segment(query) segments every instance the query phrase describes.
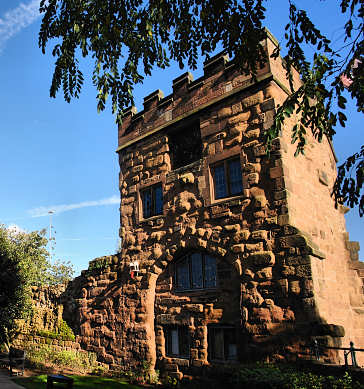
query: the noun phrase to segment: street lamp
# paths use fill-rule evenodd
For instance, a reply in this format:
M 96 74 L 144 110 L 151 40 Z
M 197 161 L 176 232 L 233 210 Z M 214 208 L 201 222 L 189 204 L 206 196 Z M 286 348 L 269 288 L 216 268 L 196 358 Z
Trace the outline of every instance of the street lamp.
M 53 229 L 52 222 L 52 216 L 54 213 L 55 212 L 51 210 L 48 212 L 50 219 L 49 232 L 49 236 L 50 254 L 50 259 L 52 262 L 54 246 L 51 241 L 56 239 L 52 238 L 52 227 Z

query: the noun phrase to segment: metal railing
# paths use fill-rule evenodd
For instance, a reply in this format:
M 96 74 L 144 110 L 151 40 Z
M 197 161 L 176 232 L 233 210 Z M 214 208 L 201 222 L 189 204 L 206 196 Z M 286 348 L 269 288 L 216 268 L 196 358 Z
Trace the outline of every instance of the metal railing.
M 334 347 L 319 345 L 317 340 L 314 340 L 314 344 L 313 344 L 311 353 L 318 361 L 320 358 L 320 352 L 322 349 L 339 350 L 343 350 L 344 354 L 345 366 L 349 366 L 348 362 L 348 358 L 350 355 L 351 359 L 351 365 L 354 367 L 359 367 L 357 363 L 356 356 L 356 352 L 364 352 L 364 349 L 358 349 L 354 347 L 354 344 L 351 340 L 350 345 L 350 347 Z

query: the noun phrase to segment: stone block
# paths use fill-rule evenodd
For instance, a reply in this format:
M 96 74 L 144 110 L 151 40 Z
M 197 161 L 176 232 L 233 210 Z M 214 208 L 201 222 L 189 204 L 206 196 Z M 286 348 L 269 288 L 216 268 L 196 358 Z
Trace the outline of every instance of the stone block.
M 254 288 L 253 289 L 249 289 L 242 293 L 242 302 L 244 305 L 253 306 L 259 307 L 260 306 L 263 304 L 264 300 L 260 293 Z
M 284 312 L 282 308 L 278 306 L 272 305 L 269 308 L 271 312 L 272 321 L 276 323 L 280 323 L 284 321 Z
M 271 322 L 271 311 L 267 308 L 252 308 L 252 313 L 249 319 L 250 322 L 267 323 Z
M 168 375 L 171 375 L 172 372 L 178 372 L 178 365 L 175 363 L 166 363 L 164 366 L 164 368 L 167 372 L 168 370 Z
M 257 144 L 253 149 L 253 153 L 255 157 L 261 157 L 266 155 L 267 153 L 266 147 L 265 145 L 261 145 Z
M 273 252 L 269 251 L 261 251 L 250 254 L 249 260 L 256 266 L 260 267 L 273 266 L 275 262 L 275 256 Z
M 268 280 L 272 279 L 272 269 L 271 267 L 267 267 L 267 268 L 262 269 L 258 271 L 257 270 L 256 277 L 259 280 Z
M 260 105 L 262 112 L 265 112 L 270 110 L 274 110 L 275 108 L 275 103 L 273 98 L 270 98 L 270 99 L 263 101 Z
M 201 304 L 187 304 L 183 306 L 184 308 L 185 309 L 191 312 L 203 312 L 203 305 Z
M 266 199 L 265 195 L 258 195 L 254 197 L 254 206 L 257 208 L 264 208 L 268 203 L 267 199 Z
M 232 125 L 229 130 L 230 135 L 232 136 L 236 136 L 241 134 L 246 130 L 247 126 L 247 124 L 243 123 L 238 123 L 233 125 Z
M 244 134 L 245 142 L 252 142 L 254 140 L 258 139 L 260 135 L 260 129 L 253 129 L 248 131 Z M 245 143 L 244 147 L 249 147 L 247 143 Z
M 221 109 L 217 112 L 218 116 L 219 119 L 224 118 L 228 116 L 231 116 L 232 112 L 232 111 L 231 107 L 225 107 Z
M 222 247 L 218 247 L 217 246 L 216 251 L 219 255 L 223 257 L 224 256 L 226 255 L 227 251 L 227 250 Z
M 284 266 L 286 265 L 282 266 L 282 270 L 281 272 L 284 277 L 293 276 L 296 274 L 296 268 L 293 266 Z
M 250 186 L 257 185 L 258 185 L 259 181 L 259 174 L 257 173 L 252 173 L 247 176 L 247 181 Z
M 264 92 L 260 91 L 255 94 L 246 98 L 242 101 L 242 104 L 243 108 L 247 108 L 258 104 L 262 102 L 264 97 L 263 93 Z
M 227 122 L 228 125 L 230 126 L 234 125 L 238 123 L 246 123 L 251 115 L 251 113 L 252 112 L 248 111 L 229 118 Z
M 248 240 L 250 235 L 250 231 L 247 229 L 245 229 L 235 233 L 232 238 L 233 241 L 237 243 L 242 241 L 246 241 Z
M 134 166 L 131 170 L 131 172 L 135 174 L 141 172 L 143 169 L 143 165 L 138 165 Z
M 285 279 L 280 279 L 276 280 L 276 284 L 278 288 L 283 295 L 287 295 L 288 293 L 288 279 L 284 278 Z
M 231 232 L 236 232 L 240 231 L 241 227 L 240 224 L 234 224 L 232 225 L 225 225 L 224 228 L 226 231 Z
M 240 102 L 237 103 L 232 105 L 232 114 L 234 115 L 240 113 L 242 110 L 242 106 Z
M 231 248 L 231 250 L 235 253 L 243 253 L 244 251 L 244 249 L 245 245 L 243 244 L 236 244 L 238 245 L 233 245 Z
M 297 280 L 290 280 L 289 283 L 289 292 L 296 295 L 299 295 L 301 291 L 300 284 L 301 283 Z
M 251 244 L 253 243 L 247 243 L 245 244 L 245 248 L 247 252 L 251 252 L 262 251 L 263 249 L 263 242 L 258 242 L 260 243 Z
M 312 273 L 311 266 L 309 265 L 300 265 L 296 267 L 296 276 L 300 278 L 310 278 L 312 277 Z
M 267 240 L 267 236 L 268 232 L 265 230 L 255 230 L 257 231 L 252 231 L 251 236 L 252 239 L 257 240 Z

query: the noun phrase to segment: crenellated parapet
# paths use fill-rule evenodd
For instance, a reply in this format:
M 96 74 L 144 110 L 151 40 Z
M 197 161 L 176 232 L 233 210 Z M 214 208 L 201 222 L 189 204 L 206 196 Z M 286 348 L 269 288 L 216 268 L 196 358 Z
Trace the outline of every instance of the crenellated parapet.
M 226 54 L 220 53 L 206 61 L 204 65 L 204 75 L 196 80 L 193 80 L 193 76 L 189 71 L 173 80 L 173 92 L 164 98 L 162 91 L 158 90 L 144 98 L 144 109 L 137 113 L 135 107 L 130 107 L 124 111 L 123 122 L 119 128 L 119 150 L 144 138 L 184 119 L 186 115 L 196 114 L 207 107 L 244 90 L 264 80 L 276 78 L 282 87 L 286 84 L 284 75 L 277 73 L 271 65 L 272 59 L 268 58 L 266 65 L 257 71 L 257 79 L 253 81 L 251 75 L 242 74 L 233 60 L 229 60 Z M 267 40 L 264 44 L 269 55 L 277 43 L 272 36 L 268 35 Z

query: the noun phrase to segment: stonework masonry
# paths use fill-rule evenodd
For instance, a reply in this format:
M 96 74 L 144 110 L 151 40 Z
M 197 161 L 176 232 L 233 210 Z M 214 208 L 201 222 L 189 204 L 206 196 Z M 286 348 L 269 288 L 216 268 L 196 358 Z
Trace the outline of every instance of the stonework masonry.
M 204 76 L 194 81 L 189 72 L 173 80 L 173 93 L 165 98 L 159 90 L 144 98 L 144 110 L 138 113 L 134 108 L 127 109 L 119 132 L 119 147 L 121 204 L 120 208 L 122 249 L 119 255 L 94 260 L 87 271 L 68 285 L 60 301 L 64 307 L 63 316 L 77 334 L 76 340 L 84 350 L 96 352 L 100 361 L 130 369 L 144 360 L 178 378 L 210 366 L 254 360 L 294 360 L 308 357 L 308 347 L 315 338 L 324 345 L 347 347 L 352 340 L 357 348 L 364 348 L 364 297 L 363 290 L 364 268 L 357 255 L 359 245 L 349 241 L 345 226 L 344 207 L 335 208 L 330 192 L 336 176 L 336 160 L 332 145 L 325 138 L 320 144 L 309 134 L 305 156 L 294 157 L 295 145 L 291 145 L 290 130 L 295 118 L 288 119 L 279 138 L 274 140 L 270 157 L 265 154 L 264 131 L 272 125 L 276 108 L 287 97 L 288 85 L 281 59 L 270 58 L 276 42 L 270 35 L 264 43 L 270 60 L 258 72 L 256 80 L 241 73 L 235 63 L 222 54 L 210 59 L 204 66 Z M 343 355 L 332 351 L 325 354 L 325 361 L 342 362 Z M 299 76 L 294 74 L 295 85 L 299 84 Z M 363 356 L 358 355 L 359 363 L 364 363 Z

